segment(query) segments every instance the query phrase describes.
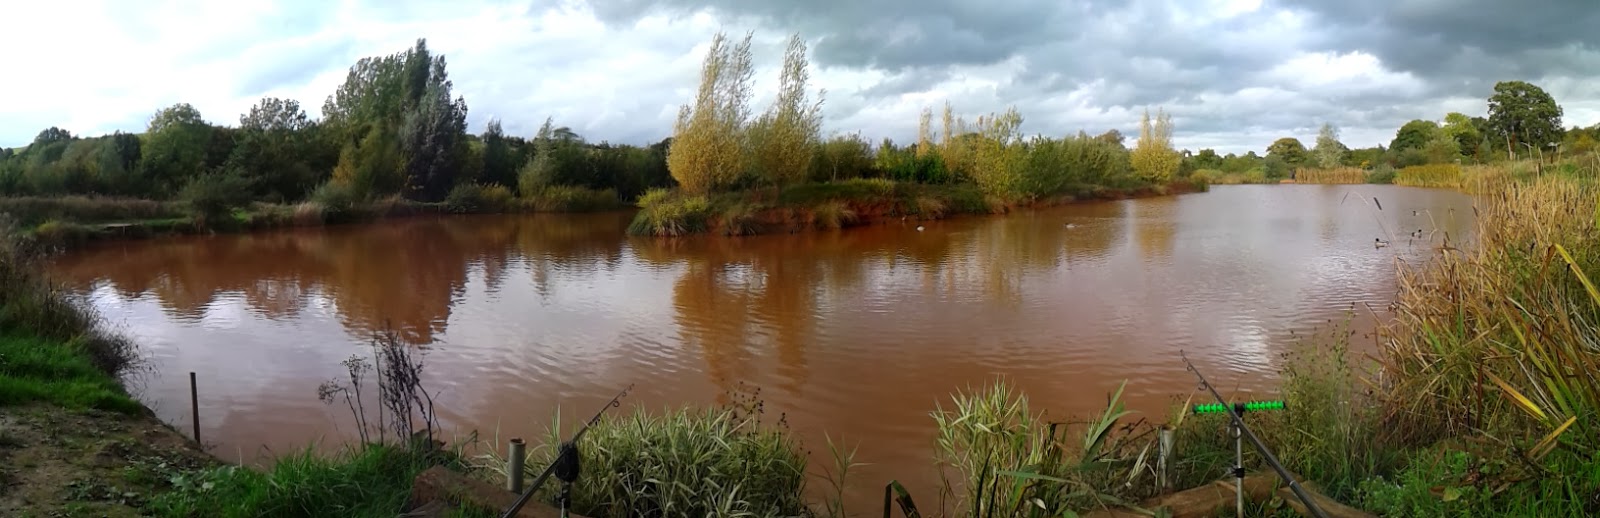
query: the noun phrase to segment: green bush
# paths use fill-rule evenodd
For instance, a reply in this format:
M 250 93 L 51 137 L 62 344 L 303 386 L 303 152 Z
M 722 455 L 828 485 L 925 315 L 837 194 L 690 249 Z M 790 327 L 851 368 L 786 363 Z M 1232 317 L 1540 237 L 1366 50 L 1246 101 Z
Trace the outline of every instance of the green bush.
M 251 187 L 249 180 L 232 171 L 205 174 L 191 179 L 178 194 L 178 198 L 186 205 L 190 216 L 199 227 L 223 226 L 230 223 L 233 209 L 247 205 L 250 201 Z
M 463 183 L 456 186 L 450 190 L 443 201 L 443 205 L 446 211 L 459 214 L 491 212 L 495 210 L 489 206 L 485 198 L 483 186 L 473 183 Z
M 1380 164 L 1367 174 L 1366 183 L 1373 184 L 1394 184 L 1396 174 L 1394 169 L 1388 165 Z
M 354 189 L 338 182 L 328 182 L 318 187 L 310 196 L 309 202 L 315 204 L 323 220 L 329 222 L 338 222 L 347 221 L 355 218 L 360 200 Z M 302 211 L 298 215 L 309 218 L 312 209 L 308 207 Z

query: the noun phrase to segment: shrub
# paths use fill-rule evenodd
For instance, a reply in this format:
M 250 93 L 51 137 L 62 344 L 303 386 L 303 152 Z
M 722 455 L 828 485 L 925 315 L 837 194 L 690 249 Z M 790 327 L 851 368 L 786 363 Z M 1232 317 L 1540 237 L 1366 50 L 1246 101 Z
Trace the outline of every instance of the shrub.
M 359 200 L 354 189 L 342 184 L 334 182 L 328 182 L 314 190 L 308 202 L 316 204 L 323 216 L 323 220 L 329 222 L 347 221 L 354 218 L 357 204 Z
M 473 183 L 463 183 L 456 186 L 450 190 L 443 202 L 445 209 L 450 212 L 459 213 L 475 213 L 484 211 L 483 187 Z
M 512 206 L 513 195 L 512 190 L 505 186 L 496 184 L 489 184 L 483 188 L 481 195 L 483 203 L 493 211 L 498 212 L 504 211 Z
M 178 194 L 178 199 L 186 204 L 189 214 L 197 226 L 206 227 L 225 225 L 230 222 L 233 209 L 247 205 L 251 195 L 250 182 L 233 170 L 200 175 L 190 180 Z
M 1396 173 L 1393 168 L 1385 164 L 1380 164 L 1367 174 L 1366 183 L 1373 184 L 1390 184 L 1394 183 Z

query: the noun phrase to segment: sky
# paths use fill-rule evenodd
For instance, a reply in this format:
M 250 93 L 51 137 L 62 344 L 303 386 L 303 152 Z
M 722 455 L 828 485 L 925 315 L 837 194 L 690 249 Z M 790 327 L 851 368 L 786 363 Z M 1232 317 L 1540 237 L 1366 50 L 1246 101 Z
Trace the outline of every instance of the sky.
M 1023 132 L 1056 136 L 1116 129 L 1134 137 L 1140 113 L 1161 108 L 1172 115 L 1177 148 L 1260 153 L 1277 137 L 1294 136 L 1311 145 L 1321 124 L 1332 123 L 1350 148 L 1388 144 L 1398 126 L 1411 119 L 1441 120 L 1450 111 L 1483 116 L 1495 81 L 1524 79 L 1544 88 L 1565 108 L 1565 127 L 1600 123 L 1600 14 L 1593 0 L 628 0 L 279 0 L 187 1 L 56 0 L 7 4 L 0 38 L 8 74 L 0 83 L 0 146 L 23 146 L 45 127 L 59 126 L 82 136 L 141 130 L 156 109 L 189 102 L 214 124 L 237 125 L 239 116 L 263 96 L 297 99 L 314 117 L 357 59 L 403 51 L 421 37 L 446 58 L 456 91 L 469 105 L 469 130 L 477 134 L 494 118 L 511 134 L 531 136 L 547 116 L 593 141 L 644 144 L 669 136 L 679 106 L 691 100 L 706 49 L 714 33 L 753 34 L 756 110 L 765 109 L 777 88 L 783 40 L 796 32 L 810 43 L 813 87 L 824 90 L 824 132 L 913 141 L 920 110 L 949 103 L 970 119 L 1014 106 L 1024 115 Z

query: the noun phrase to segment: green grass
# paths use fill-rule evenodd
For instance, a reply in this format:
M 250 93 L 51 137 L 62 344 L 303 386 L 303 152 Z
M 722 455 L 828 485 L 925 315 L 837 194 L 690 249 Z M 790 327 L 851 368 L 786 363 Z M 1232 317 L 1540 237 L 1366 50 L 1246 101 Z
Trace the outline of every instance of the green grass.
M 310 448 L 278 459 L 271 469 L 264 471 L 235 466 L 208 469 L 173 480 L 173 490 L 152 497 L 147 508 L 156 516 L 179 518 L 199 517 L 240 518 L 278 518 L 326 516 L 388 518 L 396 516 L 406 503 L 415 476 L 433 465 L 452 465 L 455 461 L 449 452 L 421 454 L 393 446 L 373 444 L 358 448 L 347 449 L 330 456 L 320 455 Z M 493 516 L 484 512 L 466 516 Z
M 83 352 L 81 342 L 63 342 L 35 337 L 10 335 L 0 337 L 0 407 L 33 403 L 47 403 L 70 409 L 96 409 L 132 413 L 139 413 L 143 407 L 128 396 L 117 381 L 94 366 Z
M 631 414 L 605 418 L 588 432 L 580 449 L 584 474 L 573 487 L 574 513 L 596 517 L 666 516 L 771 517 L 805 515 L 806 457 L 797 439 L 783 426 L 762 426 L 757 414 L 718 409 L 680 409 L 654 414 L 639 410 Z M 561 431 L 558 421 L 546 446 L 530 452 L 529 469 L 536 471 L 551 461 Z M 489 466 L 504 466 L 491 456 L 487 458 Z

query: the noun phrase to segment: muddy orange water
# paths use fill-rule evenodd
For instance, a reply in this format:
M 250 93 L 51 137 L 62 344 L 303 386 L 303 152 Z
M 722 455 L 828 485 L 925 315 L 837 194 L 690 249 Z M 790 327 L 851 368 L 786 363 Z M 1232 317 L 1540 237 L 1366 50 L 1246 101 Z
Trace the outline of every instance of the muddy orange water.
M 901 479 L 922 499 L 934 498 L 932 410 L 953 391 L 1006 375 L 1054 418 L 1080 417 L 1103 408 L 1108 395 L 1126 379 L 1128 403 L 1159 422 L 1174 398 L 1194 394 L 1197 384 L 1178 357 L 1180 348 L 1224 391 L 1270 392 L 1284 352 L 1301 336 L 1356 309 L 1358 330 L 1380 317 L 1393 297 L 1396 262 L 1424 259 L 1446 236 L 1459 241 L 1471 227 L 1471 198 L 1454 192 L 1391 186 L 1217 186 L 1210 193 L 1068 206 L 997 216 L 885 225 L 822 233 L 665 241 L 624 237 L 628 214 L 473 216 L 404 219 L 343 227 L 115 243 L 63 257 L 53 269 L 142 345 L 154 368 L 134 385 L 139 396 L 179 430 L 189 430 L 187 373 L 198 372 L 202 437 L 221 458 L 252 462 L 320 440 L 333 445 L 352 436 L 348 411 L 317 401 L 317 384 L 343 375 L 342 359 L 367 352 L 366 338 L 386 322 L 427 347 L 426 374 L 450 430 L 539 438 L 559 404 L 567 418 L 588 414 L 628 382 L 637 385 L 627 405 L 716 404 L 760 388 L 770 423 L 782 413 L 814 452 L 813 470 L 826 458 L 823 433 L 859 447 L 852 500 L 870 510 L 888 479 Z

